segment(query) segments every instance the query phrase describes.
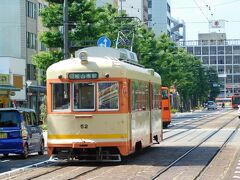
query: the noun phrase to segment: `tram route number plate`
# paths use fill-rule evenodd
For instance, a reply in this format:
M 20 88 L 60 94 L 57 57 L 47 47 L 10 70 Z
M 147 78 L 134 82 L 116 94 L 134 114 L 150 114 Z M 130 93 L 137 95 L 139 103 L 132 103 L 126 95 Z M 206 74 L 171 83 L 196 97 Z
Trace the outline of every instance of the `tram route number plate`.
M 7 133 L 4 133 L 0 132 L 0 139 L 6 139 L 7 137 Z

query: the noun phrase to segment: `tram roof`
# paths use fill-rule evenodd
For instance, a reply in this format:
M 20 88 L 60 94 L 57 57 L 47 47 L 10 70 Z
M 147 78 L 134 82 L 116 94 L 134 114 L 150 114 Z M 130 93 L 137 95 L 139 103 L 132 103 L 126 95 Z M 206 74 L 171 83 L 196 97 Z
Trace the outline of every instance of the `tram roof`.
M 150 80 L 154 82 L 158 82 L 162 80 L 159 74 L 153 71 L 155 70 L 151 69 L 147 69 L 143 67 L 137 66 L 120 60 L 119 57 L 110 56 L 109 53 L 106 53 L 106 56 L 104 56 L 97 54 L 97 56 L 94 56 L 94 53 L 88 53 L 87 61 L 83 62 L 79 57 L 60 61 L 50 66 L 47 71 L 47 79 L 57 79 L 60 74 L 63 78 L 67 78 L 67 74 L 69 73 L 76 72 L 96 72 L 99 74 L 99 78 L 105 78 L 106 73 L 109 74 L 110 79 L 111 78 L 122 78 L 139 79 L 148 81 Z M 102 49 L 94 47 L 94 49 L 96 49 L 107 52 L 108 49 L 112 49 L 113 48 L 108 48 Z

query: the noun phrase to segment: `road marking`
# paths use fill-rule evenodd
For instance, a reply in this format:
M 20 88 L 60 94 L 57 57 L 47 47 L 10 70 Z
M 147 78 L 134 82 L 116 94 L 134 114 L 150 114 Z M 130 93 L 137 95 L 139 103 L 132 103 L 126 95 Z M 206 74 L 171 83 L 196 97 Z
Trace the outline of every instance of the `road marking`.
M 234 179 L 240 179 L 240 176 L 233 176 Z
M 236 169 L 240 169 L 239 165 L 237 168 L 236 166 Z
M 235 174 L 240 173 L 240 171 L 236 171 L 233 173 L 237 173 Z
M 29 168 L 35 167 L 39 167 L 37 166 L 48 163 L 53 163 L 48 160 L 45 161 L 44 161 L 30 165 L 19 168 L 9 171 L 2 173 L 0 173 L 0 176 L 8 175 L 12 175 L 10 174 L 14 173 L 21 171 L 24 171 Z
M 3 162 L 7 162 L 11 160 L 2 160 L 4 161 L 0 161 Z

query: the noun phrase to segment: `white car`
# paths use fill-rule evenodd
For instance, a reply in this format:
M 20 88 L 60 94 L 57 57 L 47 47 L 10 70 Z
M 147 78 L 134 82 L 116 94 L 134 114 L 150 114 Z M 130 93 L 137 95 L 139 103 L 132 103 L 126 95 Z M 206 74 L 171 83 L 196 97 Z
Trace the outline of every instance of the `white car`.
M 207 108 L 208 110 L 213 109 L 213 110 L 217 109 L 217 106 L 215 102 L 213 101 L 208 101 L 207 104 Z

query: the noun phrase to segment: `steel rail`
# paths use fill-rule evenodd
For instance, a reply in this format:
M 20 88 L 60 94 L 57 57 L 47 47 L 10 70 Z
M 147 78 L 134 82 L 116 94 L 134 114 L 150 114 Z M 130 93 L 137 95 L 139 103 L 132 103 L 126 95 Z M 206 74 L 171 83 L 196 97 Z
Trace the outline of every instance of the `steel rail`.
M 212 137 L 222 129 L 225 127 L 235 119 L 236 119 L 237 116 L 231 119 L 226 123 L 223 125 L 217 130 L 216 130 L 209 135 L 205 138 L 197 145 L 192 148 L 186 152 L 178 158 L 165 168 L 162 169 L 157 172 L 151 179 L 154 180 L 160 176 L 162 174 L 167 171 L 177 163 L 192 152 L 193 151 L 196 149 L 205 142 Z

